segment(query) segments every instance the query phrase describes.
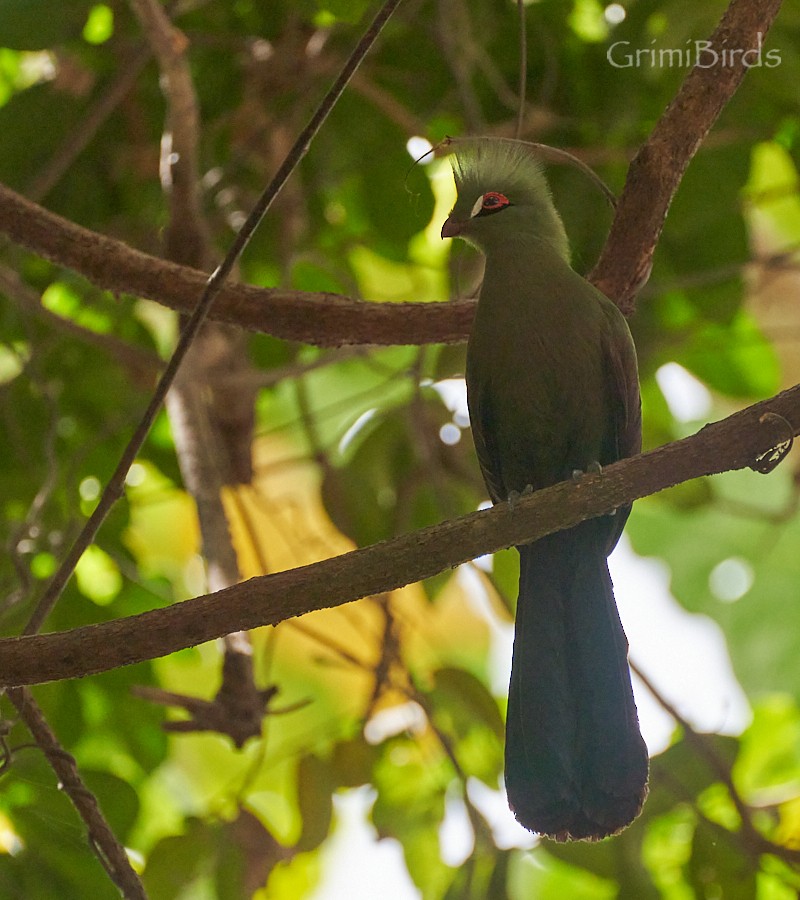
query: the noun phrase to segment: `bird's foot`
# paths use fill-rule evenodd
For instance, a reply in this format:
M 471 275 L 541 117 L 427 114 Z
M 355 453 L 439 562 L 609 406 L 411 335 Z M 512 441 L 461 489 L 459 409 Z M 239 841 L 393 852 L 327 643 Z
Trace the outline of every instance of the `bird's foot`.
M 513 510 L 518 504 L 521 499 L 533 493 L 534 490 L 532 485 L 529 484 L 525 486 L 522 492 L 513 490 L 509 493 L 508 498 L 509 509 Z
M 585 470 L 575 469 L 572 472 L 572 480 L 577 482 L 586 474 L 602 474 L 602 465 L 597 461 L 590 462 Z

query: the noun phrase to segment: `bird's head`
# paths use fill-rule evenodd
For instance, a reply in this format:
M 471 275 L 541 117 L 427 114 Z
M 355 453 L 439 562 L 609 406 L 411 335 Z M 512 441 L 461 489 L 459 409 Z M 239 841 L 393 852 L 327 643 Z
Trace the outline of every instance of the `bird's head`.
M 568 245 L 563 225 L 555 207 L 539 161 L 526 145 L 502 140 L 470 139 L 457 141 L 451 159 L 457 190 L 457 200 L 441 231 L 442 238 L 459 237 L 488 253 L 494 248 L 510 242 L 514 235 L 526 233 L 549 244 L 566 259 L 568 255 Z

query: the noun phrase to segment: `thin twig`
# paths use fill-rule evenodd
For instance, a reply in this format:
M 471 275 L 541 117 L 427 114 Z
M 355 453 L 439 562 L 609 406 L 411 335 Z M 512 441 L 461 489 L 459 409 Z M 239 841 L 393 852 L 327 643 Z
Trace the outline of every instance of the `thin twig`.
M 49 193 L 93 139 L 99 130 L 132 88 L 151 56 L 149 49 L 138 46 L 122 56 L 119 63 L 117 76 L 100 97 L 96 99 L 85 115 L 77 124 L 59 148 L 57 153 L 45 164 L 28 187 L 27 196 L 40 202 Z
M 435 721 L 434 709 L 425 694 L 418 687 L 414 681 L 412 674 L 408 671 L 409 686 L 406 690 L 406 695 L 409 699 L 418 704 L 425 714 L 428 725 L 450 763 L 461 788 L 461 796 L 475 839 L 485 841 L 491 832 L 481 812 L 475 806 L 468 794 L 468 778 L 467 774 L 461 765 L 455 750 L 454 741 Z
M 0 265 L 0 289 L 17 307 L 25 315 L 38 318 L 52 328 L 76 338 L 82 342 L 98 348 L 111 359 L 125 368 L 137 382 L 147 381 L 148 385 L 152 383 L 160 367 L 161 361 L 155 352 L 131 343 L 113 334 L 101 333 L 85 327 L 48 309 L 41 301 L 41 295 L 33 289 L 10 267 Z
M 527 73 L 527 24 L 524 0 L 517 0 L 519 39 L 519 68 L 518 109 L 515 138 L 520 139 L 523 133 L 526 109 Z
M 664 697 L 651 681 L 634 662 L 629 661 L 631 670 L 642 682 L 657 702 L 675 721 L 683 731 L 685 740 L 708 765 L 719 781 L 724 785 L 739 816 L 742 826 L 742 833 L 737 839 L 751 855 L 756 857 L 765 852 L 778 856 L 796 865 L 800 860 L 800 851 L 777 844 L 769 840 L 756 829 L 752 820 L 752 812 L 741 796 L 734 782 L 729 765 L 714 751 L 705 735 L 696 731 L 688 721 L 684 718 L 673 704 Z
M 176 347 L 137 428 L 100 497 L 97 505 L 39 601 L 24 633 L 30 635 L 38 631 L 57 602 L 84 551 L 92 542 L 100 526 L 115 503 L 123 494 L 125 478 L 145 440 L 174 380 L 179 367 L 205 319 L 212 304 L 261 221 L 284 184 L 306 153 L 312 140 L 337 102 L 348 82 L 401 0 L 386 0 L 312 117 L 297 139 L 292 149 L 240 229 L 223 261 L 208 279 L 196 307 L 182 332 Z
M 8 697 L 18 711 L 59 780 L 61 787 L 69 798 L 88 829 L 89 842 L 109 876 L 127 900 L 147 900 L 144 888 L 138 876 L 132 867 L 123 847 L 106 821 L 94 796 L 81 779 L 74 758 L 61 747 L 28 689 L 16 688 L 8 691 Z

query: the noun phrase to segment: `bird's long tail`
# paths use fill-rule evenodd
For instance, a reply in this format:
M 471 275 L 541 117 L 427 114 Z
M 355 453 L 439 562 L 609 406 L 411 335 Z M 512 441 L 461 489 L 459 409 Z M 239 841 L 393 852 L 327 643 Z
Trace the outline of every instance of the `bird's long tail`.
M 616 607 L 606 559 L 607 525 L 599 518 L 519 548 L 521 562 L 520 585 L 507 718 L 505 776 L 509 803 L 518 820 L 528 829 L 559 839 L 597 839 L 613 834 L 628 825 L 639 812 L 647 792 L 648 756 L 639 728 L 627 659 L 627 642 Z

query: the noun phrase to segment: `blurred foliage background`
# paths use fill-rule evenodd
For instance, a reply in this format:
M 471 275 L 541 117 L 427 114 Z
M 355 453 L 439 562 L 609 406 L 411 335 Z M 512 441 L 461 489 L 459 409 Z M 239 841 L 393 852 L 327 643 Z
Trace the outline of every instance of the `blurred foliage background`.
M 594 846 L 541 843 L 499 823 L 504 693 L 496 647 L 507 649 L 515 599 L 515 555 L 506 553 L 402 590 L 251 634 L 254 684 L 279 690 L 241 748 L 227 734 L 164 731 L 186 714 L 133 693 L 142 686 L 211 699 L 219 688 L 222 648 L 215 643 L 100 676 L 38 687 L 35 695 L 133 859 L 152 898 L 313 898 L 326 873 L 340 798 L 361 791 L 375 838 L 396 840 L 410 880 L 423 898 L 792 898 L 800 891 L 800 573 L 797 460 L 793 457 L 767 478 L 746 472 L 694 482 L 636 503 L 627 531 L 635 551 L 667 565 L 673 596 L 688 610 L 717 622 L 752 714 L 742 734 L 701 734 L 682 718 L 654 757 L 650 798 L 640 819 L 621 836 Z M 519 18 L 511 0 L 407 0 L 397 12 L 244 255 L 238 277 L 253 284 L 340 293 L 373 302 L 440 301 L 472 291 L 480 272 L 475 257 L 437 239 L 454 192 L 446 163 L 412 166 L 412 157 L 448 134 L 514 135 L 519 99 Z M 293 567 L 474 510 L 485 498 L 463 414 L 461 346 L 318 349 L 259 335 L 226 335 L 237 365 L 215 369 L 216 387 L 250 399 L 255 424 L 237 435 L 239 458 L 252 450 L 253 478 L 221 477 L 223 499 L 241 577 Z M 800 380 L 800 108 L 800 6 L 786 3 L 768 40 L 780 64 L 754 66 L 689 168 L 674 203 L 632 325 L 640 357 L 646 446 L 651 448 Z M 178 330 L 177 315 L 149 301 L 105 293 L 64 269 L 7 243 L 0 247 L 0 360 L 3 635 L 16 635 L 120 455 Z M 159 180 L 159 148 L 166 113 L 157 67 L 126 2 L 0 0 L 0 181 L 71 220 L 160 256 L 168 209 Z M 178 0 L 167 8 L 189 42 L 187 54 L 201 110 L 200 187 L 205 226 L 218 259 L 364 28 L 365 0 Z M 682 0 L 541 0 L 525 5 L 528 40 L 527 101 L 522 137 L 571 149 L 619 192 L 631 157 L 680 85 L 685 66 L 612 65 L 607 54 L 650 47 L 685 48 L 709 35 L 726 5 Z M 206 591 L 196 499 L 187 493 L 168 415 L 162 414 L 129 478 L 127 493 L 83 558 L 47 628 L 62 629 L 128 615 Z M 27 733 L 4 704 L 7 766 L 0 784 L 0 897 L 103 898 L 118 895 L 86 843 L 84 829 Z M 551 181 L 581 272 L 592 268 L 611 218 L 602 196 L 576 171 L 551 167 Z M 361 872 L 355 868 L 346 896 L 356 898 Z M 453 821 L 467 837 L 447 847 Z M 681 403 L 682 384 L 702 403 Z

